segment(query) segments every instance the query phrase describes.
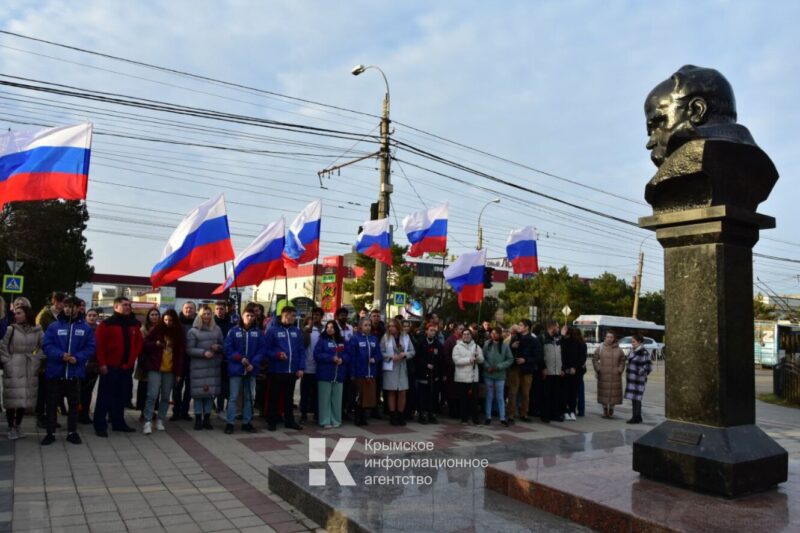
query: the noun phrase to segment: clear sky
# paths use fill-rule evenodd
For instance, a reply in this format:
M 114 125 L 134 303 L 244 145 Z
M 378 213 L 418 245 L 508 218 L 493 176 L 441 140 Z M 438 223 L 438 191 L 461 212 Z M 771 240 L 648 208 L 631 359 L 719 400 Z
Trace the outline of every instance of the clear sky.
M 797 91 L 800 61 L 796 28 L 800 7 L 797 2 L 693 1 L 344 2 L 30 1 L 6 0 L 0 4 L 0 29 L 377 115 L 385 86 L 375 70 L 353 78 L 349 70 L 358 63 L 380 65 L 389 79 L 395 139 L 561 199 L 630 220 L 649 213 L 642 191 L 655 170 L 645 149 L 644 98 L 651 88 L 685 63 L 717 68 L 730 80 L 736 93 L 739 119 L 773 159 L 782 177 L 761 212 L 777 217 L 778 229 L 763 233 L 757 253 L 800 259 L 800 238 L 796 236 L 797 176 L 799 168 Z M 203 199 L 225 191 L 236 250 L 242 250 L 262 226 L 282 215 L 289 221 L 311 199 L 323 197 L 323 254 L 345 253 L 377 192 L 377 162 L 369 159 L 321 182 L 315 173 L 331 163 L 376 150 L 374 144 L 207 120 L 0 87 L 0 127 L 22 129 L 28 124 L 62 124 L 90 118 L 99 132 L 94 141 L 89 198 L 89 237 L 97 272 L 148 275 L 178 219 Z M 603 219 L 419 157 L 401 146 L 395 152 L 392 223 L 413 211 L 448 200 L 451 205 L 451 251 L 456 254 L 474 246 L 478 210 L 498 193 L 503 202 L 487 209 L 483 219 L 489 256 L 501 256 L 509 229 L 529 224 L 539 228 L 541 262 L 591 276 L 607 270 L 631 280 L 640 247 L 648 232 Z M 189 78 L 0 34 L 0 74 L 365 135 L 375 132 L 376 118 Z M 780 293 L 800 293 L 797 264 L 756 258 L 756 274 Z M 645 242 L 645 290 L 661 289 L 663 270 L 660 248 L 652 237 Z M 278 153 L 267 155 L 119 138 L 119 134 Z M 559 179 L 421 134 L 409 125 L 569 180 Z M 221 267 L 193 275 L 192 279 L 222 281 Z M 418 165 L 470 182 L 463 185 L 414 166 Z

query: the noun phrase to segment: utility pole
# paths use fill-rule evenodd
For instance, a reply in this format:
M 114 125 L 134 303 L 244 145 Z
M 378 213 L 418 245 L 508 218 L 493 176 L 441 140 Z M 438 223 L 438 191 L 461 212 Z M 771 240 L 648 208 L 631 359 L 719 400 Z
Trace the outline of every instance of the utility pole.
M 385 96 L 383 102 L 381 125 L 380 129 L 381 141 L 379 153 L 379 187 L 378 210 L 378 219 L 389 217 L 390 207 L 390 196 L 393 191 L 390 178 L 390 129 L 389 106 L 390 106 L 388 85 L 387 81 Z M 380 261 L 376 260 L 374 286 L 374 300 L 373 307 L 383 311 L 387 296 L 387 265 Z
M 638 318 L 638 310 L 642 276 L 643 272 L 644 253 L 641 249 L 639 253 L 639 257 L 638 268 L 635 283 L 635 291 L 633 307 L 632 316 L 634 319 Z
M 329 176 L 345 167 L 376 156 L 379 160 L 379 187 L 377 219 L 388 218 L 390 211 L 390 196 L 393 191 L 391 183 L 390 162 L 390 91 L 387 77 L 380 67 L 373 65 L 368 66 L 358 65 L 351 70 L 352 75 L 357 76 L 370 69 L 374 69 L 380 72 L 385 84 L 385 95 L 383 100 L 382 115 L 380 127 L 380 146 L 378 151 L 346 162 L 328 167 L 318 172 L 320 180 L 324 176 Z M 375 274 L 373 294 L 373 308 L 383 311 L 387 297 L 387 266 L 383 263 L 376 260 Z

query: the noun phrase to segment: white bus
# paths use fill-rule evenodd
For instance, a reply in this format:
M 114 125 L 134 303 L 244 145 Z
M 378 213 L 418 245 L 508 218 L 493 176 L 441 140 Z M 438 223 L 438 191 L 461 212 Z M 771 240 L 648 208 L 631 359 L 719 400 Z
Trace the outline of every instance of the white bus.
M 664 333 L 664 326 L 651 321 L 645 321 L 632 318 L 604 315 L 580 315 L 573 323 L 583 336 L 587 346 L 588 353 L 592 354 L 597 347 L 603 342 L 606 332 L 610 330 L 614 331 L 618 339 L 638 333 L 644 336 L 651 337 L 658 343 L 663 343 Z

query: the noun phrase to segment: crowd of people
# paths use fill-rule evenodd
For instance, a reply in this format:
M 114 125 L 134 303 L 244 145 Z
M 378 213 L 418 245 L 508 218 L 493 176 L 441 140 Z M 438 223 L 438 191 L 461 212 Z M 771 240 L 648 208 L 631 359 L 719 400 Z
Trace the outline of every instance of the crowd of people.
M 87 309 L 83 300 L 54 292 L 50 302 L 36 316 L 28 299 L 17 298 L 9 310 L 0 297 L 0 359 L 3 369 L 3 406 L 6 410 L 9 440 L 23 437 L 20 427 L 27 410 L 36 413 L 38 427 L 47 430 L 41 445 L 54 443 L 60 412 L 66 415 L 67 441 L 79 445 L 78 424 L 92 425 L 96 436 L 108 438 L 108 431 L 135 432 L 125 419 L 125 408 L 139 410 L 143 434 L 164 430 L 167 421 L 194 420 L 194 430 L 213 430 L 212 414 L 225 415 L 224 433 L 233 434 L 238 421 L 240 430 L 254 434 L 256 409 L 273 432 L 281 422 L 286 429 L 299 430 L 312 421 L 327 429 L 339 427 L 349 419 L 359 426 L 387 418 L 391 425 L 402 426 L 415 419 L 419 424 L 435 424 L 442 415 L 458 419 L 464 424 L 490 425 L 495 421 L 504 426 L 537 418 L 545 423 L 573 421 L 585 414 L 584 378 L 589 354 L 578 329 L 549 320 L 539 326 L 526 319 L 508 328 L 483 324 L 443 323 L 436 314 L 427 314 L 422 325 L 397 317 L 384 321 L 379 310 L 362 310 L 352 322 L 347 308 L 338 309 L 333 319 L 323 323 L 323 310 L 314 307 L 299 327 L 296 310 L 288 305 L 271 321 L 260 304 L 250 302 L 238 317 L 228 302 L 219 302 L 213 307 L 186 302 L 180 311 L 149 309 L 140 323 L 124 296 L 114 299 L 112 316 L 100 320 L 100 309 Z M 597 382 L 597 397 L 606 418 L 614 417 L 614 407 L 623 401 L 623 376 L 627 368 L 625 398 L 632 400 L 633 414 L 628 424 L 642 423 L 641 402 L 652 365 L 641 336 L 633 335 L 633 348 L 627 357 L 618 346 L 613 332 L 608 332 L 602 345 L 590 356 Z M 296 382 L 300 381 L 299 419 L 294 418 Z

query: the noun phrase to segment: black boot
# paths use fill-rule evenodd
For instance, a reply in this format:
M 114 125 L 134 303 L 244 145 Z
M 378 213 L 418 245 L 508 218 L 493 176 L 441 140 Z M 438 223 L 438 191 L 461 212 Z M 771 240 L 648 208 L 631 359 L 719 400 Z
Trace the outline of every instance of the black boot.
M 404 413 L 399 411 L 396 412 L 397 421 L 397 425 L 400 426 L 406 426 L 406 422 Z
M 395 426 L 399 425 L 398 424 L 398 423 L 395 412 L 393 410 L 390 414 L 389 419 L 390 417 L 390 425 Z
M 196 414 L 195 417 L 194 430 L 198 430 L 198 431 L 203 429 L 202 416 L 203 415 Z
M 203 417 L 202 428 L 208 430 L 213 430 L 214 428 L 210 421 L 210 414 L 205 414 Z
M 428 421 L 426 416 L 424 413 L 420 413 L 419 416 L 418 420 L 420 424 L 427 425 L 428 423 Z

